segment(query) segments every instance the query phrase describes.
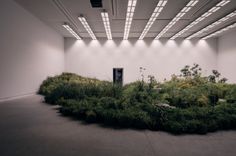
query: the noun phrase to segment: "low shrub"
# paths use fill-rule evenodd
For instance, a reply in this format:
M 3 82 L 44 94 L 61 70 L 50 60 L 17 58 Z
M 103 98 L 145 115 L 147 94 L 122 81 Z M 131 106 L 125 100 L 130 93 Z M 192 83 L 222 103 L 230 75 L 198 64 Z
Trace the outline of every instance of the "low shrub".
M 226 92 L 228 92 L 226 94 L 226 98 L 227 102 L 232 103 L 236 103 L 236 85 L 234 84 L 235 85 L 231 85 Z
M 49 77 L 45 80 L 44 80 L 40 86 L 38 93 L 45 96 L 53 92 L 57 87 L 72 83 L 73 84 L 91 84 L 91 83 L 96 85 L 97 84 L 105 83 L 103 84 L 110 83 L 106 81 L 102 81 L 95 79 L 91 78 L 87 78 L 71 73 L 62 73 L 62 74 L 57 76 L 51 77 Z
M 88 78 L 69 73 L 64 73 L 58 76 L 50 77 L 43 82 L 39 89 L 39 93 L 45 96 L 45 102 L 60 105 L 60 112 L 66 115 L 72 116 L 90 123 L 97 122 L 112 126 L 142 128 L 146 128 L 156 130 L 162 130 L 177 134 L 186 133 L 196 133 L 203 134 L 222 129 L 236 129 L 236 85 L 225 83 L 226 79 L 219 79 L 220 74 L 216 71 L 213 71 L 213 75 L 202 77 L 199 65 L 194 65 L 193 67 L 187 66 L 181 70 L 181 75 L 177 76 L 173 75 L 171 80 L 161 83 L 157 83 L 153 76 L 149 76 L 149 81 L 145 83 L 143 79 L 123 86 L 111 83 L 111 82 Z
M 111 98 L 105 98 L 99 102 L 101 103 L 93 103 L 93 105 L 87 100 L 78 101 L 76 100 L 62 100 L 58 103 L 62 106 L 60 111 L 64 114 L 69 114 L 77 117 L 80 119 L 84 119 L 89 122 L 100 122 L 104 123 L 108 125 L 125 127 L 144 128 L 164 130 L 173 133 L 177 134 L 186 133 L 195 133 L 204 134 L 208 132 L 212 132 L 221 129 L 223 130 L 228 129 L 236 129 L 236 105 L 232 104 L 224 104 L 218 105 L 214 107 L 192 107 L 184 109 L 180 108 L 172 109 L 166 108 L 152 107 L 152 109 L 143 110 L 142 108 L 138 107 L 133 107 L 131 106 L 127 108 L 120 107 L 119 104 L 115 104 L 115 99 L 107 100 Z

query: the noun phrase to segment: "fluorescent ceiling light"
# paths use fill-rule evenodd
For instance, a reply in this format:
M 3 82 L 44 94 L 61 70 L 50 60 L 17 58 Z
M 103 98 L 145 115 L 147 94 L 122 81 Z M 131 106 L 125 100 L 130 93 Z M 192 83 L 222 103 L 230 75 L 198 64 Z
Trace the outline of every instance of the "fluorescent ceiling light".
M 67 24 L 66 23 L 62 25 L 62 26 L 70 32 L 76 39 L 81 40 L 80 36 Z
M 154 38 L 157 39 L 158 39 L 164 35 L 171 27 L 185 15 L 193 6 L 197 4 L 199 0 L 191 0 L 176 16 L 172 19 L 170 23 L 168 23 L 168 25 Z
M 126 40 L 128 39 L 130 29 L 134 13 L 137 1 L 138 0 L 128 0 L 128 4 L 126 16 L 126 20 L 125 24 L 124 35 L 123 39 Z
M 109 17 L 107 12 L 101 12 L 101 14 L 102 18 L 106 33 L 108 40 L 112 40 L 111 28 L 110 27 Z
M 208 35 L 202 38 L 204 40 L 215 36 L 223 32 L 228 31 L 228 30 L 236 27 L 236 21 L 235 23 L 228 26 L 215 32 Z
M 96 41 L 96 37 L 88 24 L 86 20 L 83 16 L 82 16 L 78 17 L 78 18 L 86 30 L 94 41 L 95 39 Z
M 210 30 L 211 29 L 219 25 L 220 24 L 221 24 L 235 16 L 236 16 L 236 10 L 231 13 L 227 15 L 213 23 L 204 28 L 188 37 L 185 39 L 189 39 L 188 40 L 198 36 L 203 33 Z
M 229 0 L 222 0 L 222 1 L 217 4 L 217 5 L 213 7 L 205 13 L 195 20 L 182 30 L 176 34 L 172 37 L 170 39 L 174 40 L 175 39 L 184 33 L 195 25 L 199 23 L 199 22 L 203 20 L 218 10 L 225 5 L 231 1 Z
M 154 10 L 149 20 L 139 38 L 141 40 L 143 39 L 151 27 L 155 21 L 156 19 L 159 15 L 163 8 L 166 4 L 168 0 L 160 0 Z

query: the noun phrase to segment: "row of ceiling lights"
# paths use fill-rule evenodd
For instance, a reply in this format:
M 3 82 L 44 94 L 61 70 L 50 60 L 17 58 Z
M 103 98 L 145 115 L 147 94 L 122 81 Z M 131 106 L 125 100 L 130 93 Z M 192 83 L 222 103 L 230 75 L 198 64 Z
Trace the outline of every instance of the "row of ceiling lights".
M 105 29 L 108 40 L 112 40 L 111 28 L 110 27 L 109 17 L 107 12 L 102 12 L 101 15 L 102 15 L 102 19 L 104 24 Z
M 215 36 L 223 32 L 228 31 L 228 30 L 236 27 L 236 21 L 235 23 L 228 26 L 222 29 L 217 31 L 202 38 L 203 40 L 204 38 L 204 40 Z
M 159 15 L 163 9 L 166 4 L 167 4 L 167 0 L 163 0 L 165 1 L 159 1 L 150 18 L 143 31 L 140 37 L 138 38 L 141 40 L 143 39 L 151 27 L 153 23 L 154 23 L 156 19 Z
M 126 17 L 125 27 L 124 31 L 124 35 L 123 39 L 126 40 L 128 39 L 129 34 L 132 22 L 135 9 L 137 2 L 137 0 L 129 0 L 128 3 Z
M 201 34 L 203 34 L 203 33 L 208 31 L 222 23 L 227 21 L 233 18 L 236 14 L 236 9 L 234 12 L 230 13 L 224 17 L 209 25 L 195 33 L 185 39 L 189 39 L 188 40 L 198 36 Z
M 167 26 L 154 38 L 157 39 L 158 39 L 164 35 L 171 27 L 185 15 L 192 7 L 198 3 L 198 0 L 191 0 L 177 15 L 173 18 L 171 22 L 169 22 Z
M 205 13 L 192 22 L 187 26 L 179 32 L 170 38 L 174 40 L 175 39 L 184 33 L 191 28 L 196 25 L 201 21 L 202 21 L 211 15 L 225 5 L 231 1 L 229 0 L 223 0 L 217 4 Z
M 201 21 L 205 19 L 214 13 L 222 7 L 230 2 L 230 0 L 222 0 L 205 13 L 191 23 L 179 32 L 170 38 L 170 39 L 174 40 L 180 36 L 195 25 L 199 23 Z M 155 38 L 155 39 L 159 39 L 160 38 L 177 22 L 194 6 L 200 1 L 198 0 L 190 0 L 190 2 L 171 20 L 167 25 Z M 161 12 L 167 3 L 168 0 L 159 0 L 159 1 L 145 27 L 139 38 L 140 40 L 143 39 L 155 21 L 158 16 Z M 125 27 L 123 40 L 127 40 L 128 38 L 132 22 L 135 9 L 137 2 L 137 0 L 128 0 L 128 4 L 127 9 Z M 198 36 L 203 33 L 209 30 L 230 19 L 236 15 L 236 11 L 233 12 L 211 24 L 202 29 L 186 38 L 187 39 L 191 39 Z M 104 26 L 108 40 L 112 40 L 112 37 L 110 25 L 108 13 L 104 11 L 105 12 L 101 12 L 101 15 Z M 78 18 L 86 30 L 93 40 L 96 40 L 96 37 L 93 32 L 85 18 L 82 16 L 78 17 Z M 235 23 L 231 25 L 226 27 L 206 36 L 201 39 L 206 39 L 228 30 L 235 27 L 236 25 Z M 77 39 L 80 40 L 81 38 L 72 28 L 69 24 L 66 23 L 62 25 Z
M 86 20 L 83 16 L 79 17 L 78 18 L 86 30 L 93 40 L 96 40 L 96 37 L 88 24 Z

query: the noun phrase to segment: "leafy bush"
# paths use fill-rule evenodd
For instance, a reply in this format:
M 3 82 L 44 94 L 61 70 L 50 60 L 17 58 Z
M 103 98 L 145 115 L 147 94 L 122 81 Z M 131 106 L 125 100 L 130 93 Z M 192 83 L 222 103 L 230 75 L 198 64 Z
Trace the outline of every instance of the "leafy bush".
M 91 83 L 95 84 L 106 83 L 104 84 L 109 83 L 109 82 L 97 80 L 98 79 L 87 78 L 71 73 L 63 73 L 60 75 L 52 77 L 48 77 L 46 80 L 44 80 L 39 89 L 38 93 L 42 95 L 47 95 L 51 93 L 59 86 L 61 86 L 65 84 L 71 84 L 69 83 L 75 84 L 79 83 L 80 84 L 87 84 Z
M 212 106 L 216 105 L 220 98 L 221 99 L 225 99 L 232 85 L 224 83 L 227 79 L 223 78 L 225 81 L 223 81 L 220 77 L 220 73 L 219 73 L 215 70 L 213 70 L 213 75 L 210 76 L 211 77 L 215 77 L 210 79 L 209 80 L 209 75 L 208 77 L 203 77 L 201 73 L 201 68 L 196 64 L 195 63 L 193 67 L 187 66 L 186 66 L 181 70 L 182 74 L 178 75 L 180 76 L 173 75 L 171 80 L 166 82 L 162 83 L 160 87 L 162 88 L 161 94 L 162 98 L 163 101 L 167 101 L 172 105 L 183 108 L 185 108 L 193 106 L 202 106 L 200 107 L 207 106 L 212 105 Z
M 226 95 L 227 102 L 232 103 L 236 103 L 236 85 L 231 85 L 227 91 L 225 92 L 227 92 Z
M 43 82 L 39 89 L 39 93 L 45 96 L 45 102 L 60 105 L 60 112 L 66 115 L 70 115 L 87 122 L 97 122 L 113 126 L 141 128 L 146 128 L 156 130 L 162 130 L 177 134 L 184 133 L 196 133 L 203 134 L 221 129 L 236 129 L 236 85 L 225 83 L 226 79 L 221 80 L 220 75 L 217 71 L 213 71 L 213 75 L 203 77 L 199 65 L 194 64 L 194 67 L 186 66 L 182 69 L 180 75 L 173 75 L 171 80 L 158 83 L 153 76 L 148 76 L 148 82 L 144 82 L 144 74 L 141 73 L 142 80 L 131 83 L 124 86 L 114 84 L 110 82 L 87 78 L 69 73 L 64 73 L 58 76 L 50 77 Z
M 117 126 L 127 127 L 144 128 L 164 130 L 173 133 L 177 134 L 184 133 L 196 133 L 203 134 L 221 129 L 236 129 L 236 105 L 232 104 L 223 104 L 213 107 L 192 107 L 184 109 L 180 108 L 173 109 L 165 108 L 165 109 L 153 106 L 149 106 L 153 109 L 142 109 L 141 105 L 135 107 L 129 106 L 128 108 L 120 107 L 120 104 L 115 103 L 114 99 L 110 103 L 107 97 L 105 102 L 104 100 L 106 99 L 101 100 L 102 103 L 94 103 L 92 104 L 87 100 L 78 101 L 76 100 L 61 100 L 59 104 L 61 105 L 61 112 L 65 114 L 69 114 L 77 117 L 80 119 L 84 119 L 89 122 L 100 122 L 104 123 L 108 125 Z M 115 107 L 111 105 L 114 104 Z

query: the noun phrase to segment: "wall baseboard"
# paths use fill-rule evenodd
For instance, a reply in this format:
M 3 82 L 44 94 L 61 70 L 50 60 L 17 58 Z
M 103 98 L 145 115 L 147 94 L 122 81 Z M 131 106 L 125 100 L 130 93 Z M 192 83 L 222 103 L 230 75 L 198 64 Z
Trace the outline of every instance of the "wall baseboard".
M 32 93 L 28 93 L 14 96 L 8 97 L 4 97 L 0 98 L 0 102 L 3 102 L 13 100 L 22 98 L 30 96 L 35 95 L 38 93 L 36 92 L 30 92 Z

